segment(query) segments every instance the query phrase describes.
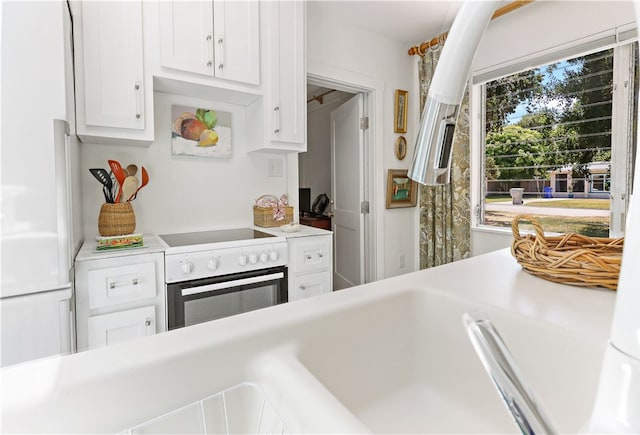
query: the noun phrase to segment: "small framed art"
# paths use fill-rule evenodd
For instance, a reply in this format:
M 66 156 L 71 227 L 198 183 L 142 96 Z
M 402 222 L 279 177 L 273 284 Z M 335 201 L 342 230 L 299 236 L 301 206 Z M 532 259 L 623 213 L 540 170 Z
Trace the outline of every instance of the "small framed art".
M 408 100 L 408 92 L 404 90 L 397 89 L 395 92 L 394 121 L 394 133 L 406 133 L 407 129 L 407 122 Z
M 408 179 L 407 170 L 388 169 L 386 205 L 387 209 L 393 208 L 414 207 L 417 203 L 417 183 L 409 178 Z

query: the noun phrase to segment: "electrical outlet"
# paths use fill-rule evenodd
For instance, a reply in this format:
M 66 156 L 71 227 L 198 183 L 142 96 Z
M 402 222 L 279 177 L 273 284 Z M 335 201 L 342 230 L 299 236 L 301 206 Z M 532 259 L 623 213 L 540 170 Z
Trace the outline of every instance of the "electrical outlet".
M 268 159 L 268 176 L 271 177 L 283 177 L 283 161 L 280 159 Z

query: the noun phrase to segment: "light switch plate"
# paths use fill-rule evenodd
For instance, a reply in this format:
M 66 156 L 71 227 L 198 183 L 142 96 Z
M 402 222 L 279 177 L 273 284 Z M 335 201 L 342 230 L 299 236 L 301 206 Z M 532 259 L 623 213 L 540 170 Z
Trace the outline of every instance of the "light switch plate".
M 271 177 L 283 177 L 283 161 L 280 159 L 268 159 L 268 176 Z

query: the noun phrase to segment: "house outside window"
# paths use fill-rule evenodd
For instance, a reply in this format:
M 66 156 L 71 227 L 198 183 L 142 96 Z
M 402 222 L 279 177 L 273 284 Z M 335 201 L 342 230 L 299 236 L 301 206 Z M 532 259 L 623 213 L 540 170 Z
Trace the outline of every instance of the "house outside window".
M 625 193 L 629 191 L 631 180 L 631 158 L 635 149 L 635 124 L 632 120 L 636 112 L 635 97 L 638 87 L 637 44 L 633 43 L 562 60 L 481 84 L 483 129 L 481 133 L 484 149 L 482 155 L 483 165 L 480 200 L 477 208 L 478 224 L 482 226 L 510 227 L 512 218 L 519 213 L 533 214 L 548 232 L 575 232 L 598 237 L 619 236 L 624 227 L 623 219 L 612 222 L 611 216 L 624 215 L 626 210 Z M 524 205 L 515 207 L 509 193 L 512 188 L 524 188 Z M 614 170 L 624 176 L 611 177 Z M 562 209 L 572 209 L 572 213 L 564 213 Z

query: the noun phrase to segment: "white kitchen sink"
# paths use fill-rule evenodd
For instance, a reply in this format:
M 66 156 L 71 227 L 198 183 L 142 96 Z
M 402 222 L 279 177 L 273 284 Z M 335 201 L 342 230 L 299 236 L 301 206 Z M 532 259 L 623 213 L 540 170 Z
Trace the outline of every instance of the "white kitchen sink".
M 310 328 L 297 351 L 297 358 L 341 404 L 354 414 L 370 431 L 380 433 L 493 433 L 518 432 L 472 347 L 462 323 L 462 314 L 471 310 L 482 310 L 496 326 L 509 347 L 540 404 L 561 433 L 576 433 L 586 421 L 590 413 L 597 386 L 602 350 L 559 329 L 504 311 L 478 305 L 434 291 L 407 291 L 356 308 L 338 312 L 322 320 L 323 328 Z
M 465 332 L 461 317 L 465 312 L 481 310 L 494 323 L 512 352 L 535 396 L 560 433 L 577 433 L 588 418 L 595 395 L 603 350 L 597 340 L 587 341 L 558 326 L 428 288 L 387 290 L 378 284 L 268 308 L 90 352 L 3 370 L 3 430 L 10 432 L 78 432 L 143 433 L 148 431 L 217 433 L 208 412 L 219 412 L 223 395 L 227 404 L 235 403 L 233 413 L 225 416 L 227 424 L 240 414 L 250 425 L 238 429 L 227 425 L 227 432 L 262 433 L 514 433 L 518 432 L 481 365 Z M 48 386 L 33 374 L 48 372 L 52 382 Z M 231 399 L 240 387 L 243 399 Z M 269 426 L 260 419 L 266 409 Z

